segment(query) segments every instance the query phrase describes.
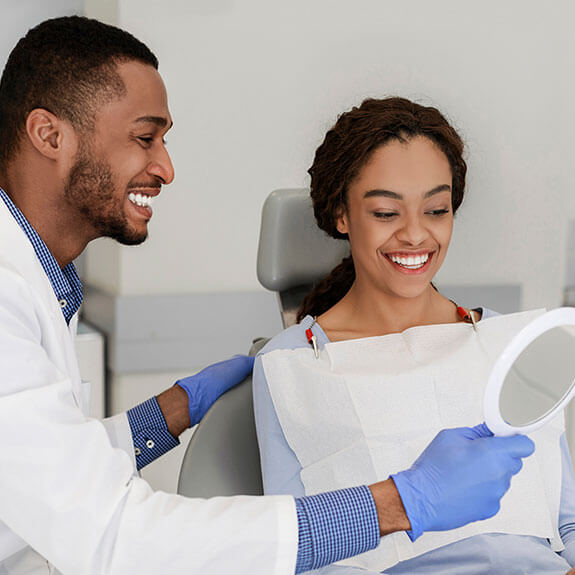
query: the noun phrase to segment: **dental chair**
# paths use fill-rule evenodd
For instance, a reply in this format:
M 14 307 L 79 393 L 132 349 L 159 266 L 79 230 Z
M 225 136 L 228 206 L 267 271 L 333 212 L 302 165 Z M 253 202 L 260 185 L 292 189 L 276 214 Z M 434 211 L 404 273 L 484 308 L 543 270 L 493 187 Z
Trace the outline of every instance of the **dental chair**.
M 332 239 L 316 226 L 308 189 L 284 189 L 272 192 L 265 201 L 262 212 L 257 265 L 258 280 L 266 289 L 277 292 L 283 325 L 287 327 L 295 323 L 297 311 L 303 299 L 317 281 L 326 276 L 349 252 L 348 242 Z M 190 497 L 202 497 L 263 494 L 260 463 L 252 401 L 252 379 L 250 375 L 243 382 L 220 397 L 209 410 L 197 427 L 188 444 L 181 467 L 178 484 L 178 493 Z M 269 339 L 260 337 L 255 339 L 249 353 L 254 356 Z

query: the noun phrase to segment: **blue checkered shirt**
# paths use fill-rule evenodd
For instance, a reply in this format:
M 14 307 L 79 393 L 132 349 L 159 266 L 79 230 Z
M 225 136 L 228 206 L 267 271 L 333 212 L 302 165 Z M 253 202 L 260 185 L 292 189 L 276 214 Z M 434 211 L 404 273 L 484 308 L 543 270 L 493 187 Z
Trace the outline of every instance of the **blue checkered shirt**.
M 317 568 L 375 548 L 379 541 L 379 527 L 376 508 L 369 488 L 363 486 L 295 499 L 299 534 L 296 574 Z M 0 187 L 0 196 L 30 241 L 59 301 L 65 319 L 68 324 L 82 303 L 82 286 L 72 262 L 62 270 L 41 238 L 4 191 Z M 155 397 L 127 411 L 127 415 L 133 439 L 137 465 L 139 470 L 180 443 L 169 433 L 166 422 Z
M 68 324 L 79 308 L 82 302 L 82 285 L 72 262 L 62 269 L 61 269 L 44 242 L 35 230 L 5 192 L 0 187 L 0 196 L 5 203 L 9 210 L 24 232 L 31 243 L 38 258 L 51 284 L 65 319 Z
M 375 548 L 379 542 L 379 525 L 375 503 L 368 486 L 361 486 L 296 499 L 299 533 L 299 543 L 296 568 L 296 573 L 318 568 Z
M 128 419 L 133 439 L 137 466 L 139 470 L 179 444 L 179 440 L 171 435 L 168 430 L 166 421 L 155 397 L 153 397 L 148 400 L 127 411 Z

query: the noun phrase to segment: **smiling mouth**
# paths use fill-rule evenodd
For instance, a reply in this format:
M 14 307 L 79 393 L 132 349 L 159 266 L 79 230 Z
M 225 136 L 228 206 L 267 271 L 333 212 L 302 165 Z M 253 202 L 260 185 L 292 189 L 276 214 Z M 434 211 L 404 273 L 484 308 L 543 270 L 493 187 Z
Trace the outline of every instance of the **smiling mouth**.
M 433 252 L 411 255 L 403 254 L 385 254 L 385 257 L 395 264 L 407 270 L 418 270 L 424 267 L 429 261 Z
M 155 198 L 153 196 L 146 194 L 130 192 L 128 198 L 131 202 L 137 206 L 150 208 Z

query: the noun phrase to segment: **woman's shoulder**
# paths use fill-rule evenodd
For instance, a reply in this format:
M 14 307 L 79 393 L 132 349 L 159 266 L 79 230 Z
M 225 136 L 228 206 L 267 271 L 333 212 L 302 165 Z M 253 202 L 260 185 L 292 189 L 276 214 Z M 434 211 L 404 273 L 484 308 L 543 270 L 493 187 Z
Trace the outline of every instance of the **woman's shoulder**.
M 501 315 L 499 312 L 490 309 L 485 307 L 480 307 L 482 308 L 477 308 L 481 310 L 481 319 L 489 319 L 489 318 Z
M 306 331 L 313 322 L 313 318 L 310 316 L 306 316 L 300 323 L 290 326 L 269 340 L 266 344 L 258 353 L 259 356 L 276 350 L 285 349 L 295 349 L 308 346 L 310 345 L 307 338 Z

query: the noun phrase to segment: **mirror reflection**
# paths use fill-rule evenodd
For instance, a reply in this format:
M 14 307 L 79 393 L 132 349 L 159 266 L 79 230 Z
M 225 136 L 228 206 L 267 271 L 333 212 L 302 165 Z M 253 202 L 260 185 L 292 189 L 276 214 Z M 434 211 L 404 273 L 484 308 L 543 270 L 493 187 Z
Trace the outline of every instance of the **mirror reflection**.
M 505 378 L 501 391 L 499 407 L 502 418 L 509 424 L 515 427 L 520 427 L 530 424 L 546 415 L 569 392 L 575 381 L 575 326 L 562 326 L 553 328 L 540 335 L 524 349 L 515 361 Z

